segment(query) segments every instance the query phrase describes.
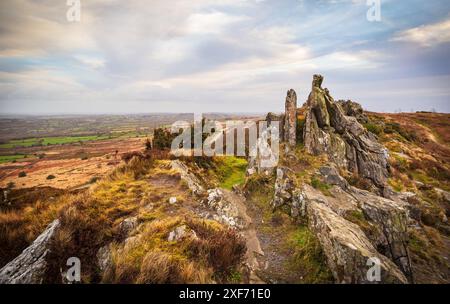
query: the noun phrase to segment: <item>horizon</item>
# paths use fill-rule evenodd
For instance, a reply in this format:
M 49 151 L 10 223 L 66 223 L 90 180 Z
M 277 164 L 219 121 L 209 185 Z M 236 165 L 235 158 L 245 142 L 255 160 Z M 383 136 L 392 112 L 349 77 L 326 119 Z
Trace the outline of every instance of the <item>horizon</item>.
M 366 111 L 385 113 L 428 111 L 450 113 L 450 56 L 448 52 L 450 41 L 450 2 L 438 0 L 432 3 L 416 0 L 405 2 L 386 0 L 381 2 L 379 20 L 368 20 L 370 8 L 364 0 L 280 1 L 248 0 L 177 2 L 154 1 L 150 4 L 136 0 L 124 2 L 113 0 L 81 2 L 79 21 L 68 18 L 71 7 L 64 1 L 51 0 L 39 3 L 29 0 L 0 2 L 0 115 L 127 115 L 147 113 L 191 113 L 195 112 L 232 113 L 282 112 L 287 89 L 293 88 L 297 93 L 299 106 L 308 98 L 313 74 L 323 74 L 324 83 L 335 100 L 348 99 L 360 103 Z

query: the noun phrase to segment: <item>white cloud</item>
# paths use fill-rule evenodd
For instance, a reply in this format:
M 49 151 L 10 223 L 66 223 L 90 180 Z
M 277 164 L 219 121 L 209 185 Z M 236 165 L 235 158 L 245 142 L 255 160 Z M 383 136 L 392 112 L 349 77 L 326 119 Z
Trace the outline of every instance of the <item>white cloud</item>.
M 250 18 L 243 16 L 235 16 L 216 11 L 209 13 L 195 13 L 189 16 L 186 23 L 186 32 L 190 34 L 220 34 L 228 27 L 242 21 L 248 20 Z
M 104 67 L 105 66 L 105 62 L 104 59 L 97 58 L 84 56 L 82 55 L 76 55 L 75 58 L 77 60 L 84 65 L 93 69 L 99 69 Z
M 443 43 L 450 42 L 450 18 L 448 18 L 441 22 L 436 23 L 413 28 L 397 33 L 394 36 L 391 40 L 394 41 L 409 42 L 418 44 L 425 47 L 430 47 L 438 45 Z

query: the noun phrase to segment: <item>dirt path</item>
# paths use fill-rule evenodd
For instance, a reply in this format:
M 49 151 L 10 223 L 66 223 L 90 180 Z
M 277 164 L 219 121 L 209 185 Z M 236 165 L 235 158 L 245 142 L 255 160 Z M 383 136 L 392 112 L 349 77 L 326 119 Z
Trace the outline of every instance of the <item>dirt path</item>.
M 256 231 L 256 237 L 260 240 L 260 245 L 265 255 L 257 257 L 260 268 L 257 273 L 260 278 L 267 283 L 276 284 L 294 284 L 303 283 L 306 274 L 304 269 L 297 267 L 295 261 L 295 251 L 288 244 L 288 239 L 298 230 L 298 225 L 292 222 L 288 215 L 272 214 L 269 220 L 264 214 L 268 212 L 272 213 L 270 206 L 266 206 L 261 202 L 254 201 L 250 198 L 244 201 L 248 214 L 252 219 L 254 231 Z
M 241 196 L 231 191 L 224 189 L 220 189 L 223 191 L 225 199 L 229 202 L 233 203 L 237 207 L 240 216 L 244 222 L 244 227 L 241 231 L 242 236 L 245 238 L 247 247 L 246 261 L 250 269 L 250 274 L 249 283 L 254 284 L 261 284 L 266 283 L 256 274 L 260 269 L 259 263 L 257 258 L 265 255 L 261 247 L 260 242 L 258 238 L 252 218 L 247 214 L 247 208 L 245 203 L 245 199 Z

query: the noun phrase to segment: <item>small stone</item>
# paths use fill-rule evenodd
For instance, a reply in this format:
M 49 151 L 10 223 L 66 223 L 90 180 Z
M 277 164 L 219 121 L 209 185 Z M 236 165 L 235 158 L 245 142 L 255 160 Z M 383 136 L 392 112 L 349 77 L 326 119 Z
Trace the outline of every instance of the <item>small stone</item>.
M 177 241 L 184 237 L 184 236 L 186 232 L 186 227 L 185 225 L 177 227 L 175 230 L 174 230 L 169 233 L 168 242 Z
M 256 173 L 256 170 L 253 168 L 247 170 L 247 175 L 250 176 Z
M 192 230 L 188 231 L 186 225 L 184 225 L 177 227 L 177 228 L 169 233 L 168 240 L 169 242 L 178 241 L 184 238 L 189 236 L 194 239 L 198 239 L 196 232 Z
M 170 205 L 171 204 L 175 204 L 177 202 L 177 198 L 175 197 L 170 197 L 169 200 Z
M 131 231 L 137 227 L 138 223 L 137 217 L 132 217 L 124 220 L 119 224 L 119 230 L 121 234 L 121 235 L 125 237 L 129 235 Z

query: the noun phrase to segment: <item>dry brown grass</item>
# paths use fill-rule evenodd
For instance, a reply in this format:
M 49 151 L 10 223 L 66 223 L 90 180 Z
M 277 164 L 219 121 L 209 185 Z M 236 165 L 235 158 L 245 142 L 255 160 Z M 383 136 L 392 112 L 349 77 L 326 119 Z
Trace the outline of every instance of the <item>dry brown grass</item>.
M 57 282 L 61 279 L 60 270 L 61 265 L 64 265 L 68 258 L 74 256 L 79 258 L 83 261 L 95 261 L 98 249 L 108 241 L 112 239 L 111 220 L 103 211 L 102 204 L 94 199 L 87 193 L 68 198 L 68 205 L 60 212 L 59 217 L 61 223 L 61 227 L 57 232 L 50 246 L 50 252 L 47 259 L 49 266 L 46 278 L 49 282 Z M 83 263 L 83 282 L 94 282 L 98 281 L 96 263 Z
M 12 251 L 12 246 L 17 245 L 13 257 L 5 256 L 5 262 L 14 257 L 43 231 L 46 225 L 56 218 L 60 219 L 61 225 L 50 245 L 50 251 L 47 260 L 49 266 L 46 278 L 46 283 L 61 283 L 61 270 L 69 257 L 76 256 L 82 261 L 82 283 L 106 282 L 121 283 L 212 283 L 217 281 L 226 282 L 231 272 L 239 268 L 246 250 L 244 241 L 233 231 L 229 231 L 217 223 L 198 219 L 191 211 L 194 206 L 186 187 L 182 182 L 178 173 L 170 169 L 168 160 L 158 160 L 134 155 L 126 164 L 121 165 L 83 193 L 63 195 L 50 203 L 46 201 L 39 201 L 22 209 L 0 214 L 0 227 L 2 234 L 2 242 L 8 245 L 1 248 Z M 97 254 L 99 249 L 107 244 L 112 248 L 113 270 L 102 277 L 97 264 Z M 136 215 L 139 227 L 135 233 L 136 238 L 130 242 L 120 231 L 120 224 L 123 220 Z M 197 231 L 198 238 L 188 237 L 172 243 L 167 240 L 169 233 L 180 225 L 187 225 L 190 231 Z M 168 204 L 168 197 L 177 196 L 177 204 L 173 205 Z M 17 241 L 23 239 L 23 244 Z
M 206 261 L 214 270 L 218 279 L 226 279 L 230 274 L 243 259 L 246 249 L 245 240 L 233 230 L 229 229 L 215 229 L 204 222 L 192 221 L 192 220 L 187 223 L 197 234 L 199 238 L 190 243 L 189 249 L 191 253 L 194 256 L 204 257 Z
M 144 284 L 185 283 L 212 283 L 212 270 L 201 267 L 195 263 L 180 259 L 178 259 L 170 254 L 159 251 L 151 251 L 146 254 L 143 260 L 139 274 L 135 283 Z
M 49 199 L 56 193 L 47 189 L 43 189 L 41 195 L 35 195 L 35 189 L 30 190 L 30 195 L 26 195 L 26 190 L 19 189 L 19 198 L 14 198 L 14 189 L 12 195 L 13 206 L 3 209 L 0 213 L 0 267 L 4 265 L 15 257 L 33 241 L 45 228 L 49 224 L 56 218 L 59 211 L 66 203 L 66 199 L 65 195 Z
M 169 217 L 163 214 L 162 217 L 146 224 L 141 228 L 139 234 L 134 238 L 129 240 L 123 244 L 118 244 L 113 248 L 114 270 L 111 276 L 104 278 L 104 282 L 119 283 L 200 283 L 227 282 L 230 273 L 240 267 L 246 250 L 245 243 L 235 232 L 225 229 L 219 224 L 209 221 L 200 220 L 193 217 L 189 219 L 178 217 Z M 188 231 L 195 231 L 195 236 L 189 233 L 181 240 L 169 242 L 167 238 L 170 232 L 181 225 L 186 225 Z

